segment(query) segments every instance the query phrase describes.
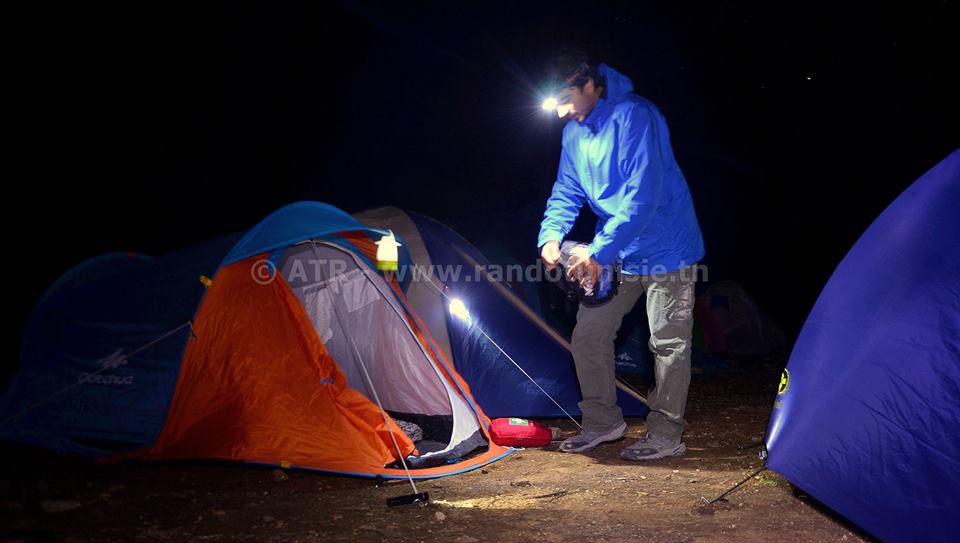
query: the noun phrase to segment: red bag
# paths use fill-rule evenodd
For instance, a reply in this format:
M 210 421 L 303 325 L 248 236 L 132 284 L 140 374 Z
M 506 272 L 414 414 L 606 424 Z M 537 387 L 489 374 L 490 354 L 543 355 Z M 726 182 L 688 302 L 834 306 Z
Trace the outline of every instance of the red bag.
M 533 447 L 541 447 L 549 444 L 553 437 L 553 431 L 547 426 L 539 422 L 518 418 L 499 418 L 491 421 L 490 434 L 492 439 L 497 445 L 504 446 Z

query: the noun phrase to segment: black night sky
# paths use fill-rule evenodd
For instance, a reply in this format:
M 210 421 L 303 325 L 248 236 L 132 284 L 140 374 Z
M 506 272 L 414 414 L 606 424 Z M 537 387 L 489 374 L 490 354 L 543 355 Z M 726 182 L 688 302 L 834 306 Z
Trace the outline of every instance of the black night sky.
M 533 89 L 544 60 L 564 44 L 585 48 L 634 80 L 637 93 L 652 100 L 668 119 L 676 154 L 693 194 L 707 246 L 710 278 L 739 281 L 789 334 L 795 334 L 835 265 L 868 225 L 907 185 L 960 145 L 960 32 L 956 2 L 903 3 L 891 8 L 878 3 L 682 2 L 622 2 L 601 6 L 588 2 L 377 3 L 347 1 L 292 4 L 133 3 L 108 7 L 79 3 L 58 7 L 32 4 L 6 16 L 5 32 L 11 41 L 6 73 L 8 156 L 6 217 L 17 324 L 12 331 L 5 370 L 11 370 L 24 320 L 41 293 L 67 268 L 98 253 L 120 250 L 159 254 L 248 227 L 286 203 L 310 198 L 353 211 L 390 204 L 427 214 L 453 226 L 493 259 L 533 262 L 538 223 L 556 171 L 561 125 L 541 112 Z M 593 219 L 584 216 L 579 231 L 589 233 Z

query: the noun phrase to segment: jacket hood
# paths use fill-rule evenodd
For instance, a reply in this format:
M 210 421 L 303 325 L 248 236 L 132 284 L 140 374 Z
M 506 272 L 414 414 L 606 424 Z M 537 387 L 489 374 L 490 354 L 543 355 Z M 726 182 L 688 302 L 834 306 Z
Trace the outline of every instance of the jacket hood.
M 598 68 L 601 75 L 605 78 L 606 83 L 606 100 L 610 102 L 617 102 L 634 89 L 631 79 L 605 64 L 601 64 Z

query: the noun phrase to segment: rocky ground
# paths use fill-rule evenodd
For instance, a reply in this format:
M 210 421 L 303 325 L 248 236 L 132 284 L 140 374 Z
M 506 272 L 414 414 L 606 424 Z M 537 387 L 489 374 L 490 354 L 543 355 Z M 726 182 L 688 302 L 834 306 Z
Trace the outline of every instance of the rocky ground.
M 552 447 L 523 450 L 484 468 L 457 476 L 419 482 L 419 490 L 431 493 L 429 506 L 386 507 L 386 498 L 411 492 L 408 482 L 396 480 L 377 486 L 373 480 L 215 463 L 126 463 L 107 465 L 54 458 L 37 452 L 6 446 L 0 474 L 0 540 L 49 541 L 450 541 L 460 543 L 487 541 L 862 541 L 867 537 L 802 494 L 777 474 L 763 472 L 718 504 L 706 505 L 702 499 L 716 497 L 761 466 L 758 452 L 778 379 L 777 368 L 758 366 L 719 378 L 693 380 L 688 415 L 687 456 L 642 464 L 620 461 L 618 451 L 643 433 L 643 419 L 631 420 L 629 438 L 583 455 L 562 454 Z M 567 420 L 547 421 L 571 436 L 575 427 Z

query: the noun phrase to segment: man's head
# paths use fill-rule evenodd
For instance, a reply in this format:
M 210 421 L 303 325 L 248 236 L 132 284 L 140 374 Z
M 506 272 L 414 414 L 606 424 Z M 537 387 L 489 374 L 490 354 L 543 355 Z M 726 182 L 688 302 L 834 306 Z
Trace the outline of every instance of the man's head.
M 572 118 L 582 122 L 591 112 L 604 91 L 604 83 L 597 66 L 586 54 L 578 50 L 566 50 L 552 58 L 548 71 L 548 78 L 556 93 L 555 97 L 557 101 L 556 110 L 559 117 L 564 118 Z

